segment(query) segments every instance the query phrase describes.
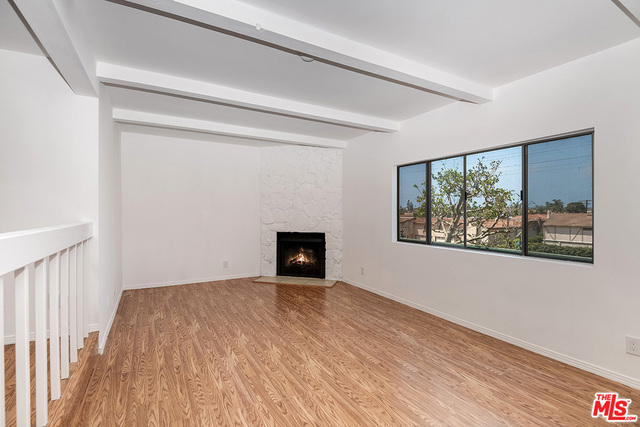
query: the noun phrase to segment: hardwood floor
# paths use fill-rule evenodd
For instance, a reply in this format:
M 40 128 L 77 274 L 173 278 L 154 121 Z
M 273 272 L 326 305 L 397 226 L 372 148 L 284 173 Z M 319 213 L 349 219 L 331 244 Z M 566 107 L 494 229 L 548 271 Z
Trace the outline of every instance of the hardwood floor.
M 630 413 L 640 415 L 640 391 L 619 384 L 469 330 L 339 281 L 333 288 L 302 286 L 282 286 L 254 283 L 249 278 L 218 282 L 130 291 L 124 292 L 104 355 L 88 358 L 89 379 L 63 411 L 59 409 L 52 425 L 110 426 L 114 425 L 151 426 L 198 425 L 247 426 L 498 426 L 573 426 L 610 425 L 602 419 L 591 419 L 591 408 L 595 392 L 612 391 L 632 400 Z
M 98 332 L 88 334 L 84 347 L 78 353 L 78 362 L 70 364 L 70 378 L 61 381 L 61 399 L 48 402 L 48 419 L 52 421 L 49 425 L 56 425 L 71 426 L 69 419 L 74 418 L 76 408 L 81 404 L 95 365 L 98 360 L 97 352 Z M 5 345 L 5 392 L 6 426 L 16 426 L 16 388 L 15 345 Z M 35 354 L 35 343 L 31 341 L 30 350 L 31 372 L 31 424 L 35 426 Z

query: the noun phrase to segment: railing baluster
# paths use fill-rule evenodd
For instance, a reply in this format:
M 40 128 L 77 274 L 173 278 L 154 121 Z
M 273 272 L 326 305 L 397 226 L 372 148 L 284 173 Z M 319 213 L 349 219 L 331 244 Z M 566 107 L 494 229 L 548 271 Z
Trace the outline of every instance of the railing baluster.
M 82 309 L 83 323 L 83 337 L 88 339 L 89 331 L 88 325 L 87 306 L 85 303 L 84 290 L 87 279 L 86 278 L 86 258 L 85 258 L 87 251 L 88 239 L 82 242 L 83 264 L 82 263 L 83 286 L 83 305 Z
M 73 363 L 77 362 L 77 292 L 77 248 L 74 244 L 69 250 L 70 268 L 69 304 L 69 310 L 70 320 L 69 324 L 70 340 L 70 361 Z
M 82 349 L 84 346 L 84 336 L 83 323 L 84 325 L 83 309 L 84 305 L 83 300 L 83 290 L 84 286 L 83 267 L 84 263 L 83 252 L 84 243 L 82 242 L 77 245 L 77 345 L 78 349 Z
M 50 346 L 50 362 L 51 400 L 58 400 L 61 396 L 60 371 L 60 346 L 59 329 L 60 325 L 59 318 L 59 305 L 60 299 L 59 295 L 60 283 L 60 252 L 52 256 L 51 262 L 50 301 L 49 300 L 50 310 L 50 338 L 49 342 Z
M 30 265 L 16 271 L 15 276 L 15 304 L 16 326 L 15 360 L 16 364 L 16 417 L 18 426 L 30 426 L 30 363 L 29 340 L 29 307 Z
M 38 427 L 47 425 L 47 401 L 48 396 L 47 373 L 47 344 L 46 331 L 47 323 L 46 318 L 47 313 L 46 300 L 49 277 L 49 258 L 45 257 L 44 259 L 35 263 L 35 329 L 36 341 L 35 346 L 36 390 L 36 424 Z
M 50 390 L 51 400 L 61 399 L 61 379 L 70 377 L 70 359 L 75 363 L 78 359 L 78 349 L 84 347 L 84 338 L 88 336 L 87 316 L 84 291 L 85 275 L 85 244 L 92 236 L 92 223 L 81 223 L 4 233 L 0 233 L 0 322 L 0 342 L 4 342 L 5 305 L 15 303 L 15 390 L 10 394 L 15 395 L 15 426 L 31 426 L 31 409 L 35 412 L 35 423 L 38 427 L 47 425 L 49 389 L 48 374 L 50 374 Z M 6 424 L 6 399 L 14 400 L 12 395 L 7 397 L 5 387 L 5 354 L 2 348 L 0 352 L 0 427 Z M 35 322 L 31 327 L 35 332 L 35 381 L 31 383 L 30 324 L 32 315 Z M 15 301 L 5 301 L 4 292 L 7 285 L 14 290 Z M 35 391 L 35 401 L 32 407 L 31 391 Z M 47 349 L 47 326 L 49 330 L 49 349 Z M 47 359 L 51 360 L 48 372 Z
M 61 266 L 60 297 L 61 301 L 60 303 L 61 323 L 60 327 L 61 343 L 61 378 L 65 379 L 69 377 L 69 294 L 69 250 L 66 249 L 61 252 Z
M 7 304 L 15 305 L 15 377 L 15 388 L 9 397 L 5 394 L 5 352 L 0 349 L 0 427 L 4 426 L 7 420 L 6 399 L 15 400 L 15 426 L 31 426 L 31 409 L 35 412 L 35 423 L 38 427 L 47 425 L 49 392 L 52 400 L 61 399 L 61 379 L 70 377 L 70 359 L 75 363 L 78 359 L 78 349 L 84 347 L 84 338 L 88 336 L 87 317 L 84 291 L 86 254 L 85 244 L 92 238 L 92 223 L 81 223 L 4 233 L 0 233 L 0 323 L 0 342 L 4 342 L 5 309 Z M 31 382 L 31 369 L 30 334 L 35 330 L 35 381 Z M 5 302 L 4 293 L 6 285 L 14 290 L 15 300 Z M 47 350 L 47 327 L 49 331 L 49 347 Z M 31 393 L 35 392 L 33 406 Z M 32 315 L 35 323 L 30 326 Z M 50 390 L 48 379 L 50 373 Z
M 2 351 L 0 351 L 0 420 L 0 426 L 5 426 L 5 379 L 4 346 L 4 276 L 0 276 L 0 342 L 2 342 Z

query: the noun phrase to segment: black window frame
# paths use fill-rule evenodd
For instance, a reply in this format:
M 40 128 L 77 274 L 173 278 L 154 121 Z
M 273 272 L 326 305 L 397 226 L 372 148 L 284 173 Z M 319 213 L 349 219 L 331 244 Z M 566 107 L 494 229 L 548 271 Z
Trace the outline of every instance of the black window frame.
M 400 210 L 400 169 L 404 167 L 408 167 L 427 163 L 425 169 L 425 185 L 427 185 L 430 171 L 430 163 L 423 161 L 416 162 L 400 165 L 397 166 L 396 175 L 397 190 L 396 211 L 395 213 L 396 217 L 396 226 L 397 224 L 396 237 L 397 241 L 418 244 L 427 244 L 429 240 L 430 225 L 428 220 L 430 211 L 428 200 L 428 197 L 425 201 L 425 215 L 427 219 L 425 222 L 425 241 L 417 239 L 410 239 L 401 237 L 399 208 Z M 427 188 L 427 196 L 430 192 Z
M 594 150 L 595 144 L 595 128 L 551 136 L 480 150 L 472 151 L 426 160 L 397 165 L 397 192 L 395 213 L 397 230 L 396 237 L 398 242 L 485 252 L 501 253 L 518 257 L 527 257 L 593 264 L 595 257 L 595 221 L 591 231 L 591 245 L 593 253 L 591 258 L 554 254 L 541 253 L 537 252 L 529 253 L 528 248 L 528 226 L 529 222 L 528 201 L 528 147 L 537 144 L 556 141 L 590 135 L 591 139 L 591 190 L 593 199 L 595 191 L 595 170 L 594 166 L 595 162 Z M 521 251 L 505 250 L 498 248 L 471 246 L 467 246 L 467 205 L 466 201 L 467 171 L 467 156 L 485 153 L 513 147 L 522 147 L 521 154 L 522 183 L 521 196 L 522 210 Z M 464 212 L 464 222 L 463 245 L 432 241 L 431 198 L 431 166 L 433 162 L 456 158 L 463 157 L 463 193 L 460 197 L 465 197 Z M 400 172 L 401 168 L 425 163 L 425 185 L 426 189 L 425 212 L 426 219 L 425 224 L 426 241 L 403 238 L 400 235 Z M 593 209 L 592 215 L 595 220 L 595 214 Z

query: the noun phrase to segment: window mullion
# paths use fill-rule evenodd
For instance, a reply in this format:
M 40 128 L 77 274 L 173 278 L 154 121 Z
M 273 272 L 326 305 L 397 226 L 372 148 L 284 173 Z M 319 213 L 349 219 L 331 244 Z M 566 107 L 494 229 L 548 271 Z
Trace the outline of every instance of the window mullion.
M 528 197 L 528 147 L 526 144 L 522 149 L 522 222 L 522 255 L 526 257 L 528 250 L 528 208 L 529 204 Z
M 431 244 L 431 234 L 432 230 L 431 221 L 431 162 L 426 162 L 425 191 L 426 196 L 425 205 L 425 228 L 426 226 L 425 235 L 427 244 Z
M 463 226 L 464 248 L 468 247 L 467 246 L 467 156 L 463 156 L 463 189 L 461 197 L 463 198 L 464 207 L 463 210 Z

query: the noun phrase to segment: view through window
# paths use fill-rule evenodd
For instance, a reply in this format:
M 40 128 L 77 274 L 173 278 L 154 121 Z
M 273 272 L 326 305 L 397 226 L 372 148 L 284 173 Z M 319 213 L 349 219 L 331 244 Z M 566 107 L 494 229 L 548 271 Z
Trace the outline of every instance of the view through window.
M 455 245 L 464 245 L 464 157 L 455 157 L 431 162 L 431 194 L 430 201 L 431 223 L 431 242 Z
M 422 242 L 426 242 L 426 197 L 425 193 L 426 173 L 426 162 L 417 164 L 400 167 L 398 170 L 398 181 L 403 184 L 399 187 L 398 220 L 398 236 L 400 240 L 405 240 Z
M 437 245 L 443 245 L 587 262 L 593 262 L 593 134 L 588 134 L 531 143 L 398 167 L 398 240 Z
M 528 145 L 528 210 L 530 223 L 537 226 L 528 233 L 527 249 L 529 254 L 544 255 L 552 255 L 556 258 L 560 258 L 593 261 L 593 191 L 592 178 L 593 174 L 592 135 L 584 135 L 572 138 Z
M 500 249 L 510 252 L 521 252 L 522 232 L 522 146 L 492 151 L 467 156 L 467 244 L 471 247 Z

